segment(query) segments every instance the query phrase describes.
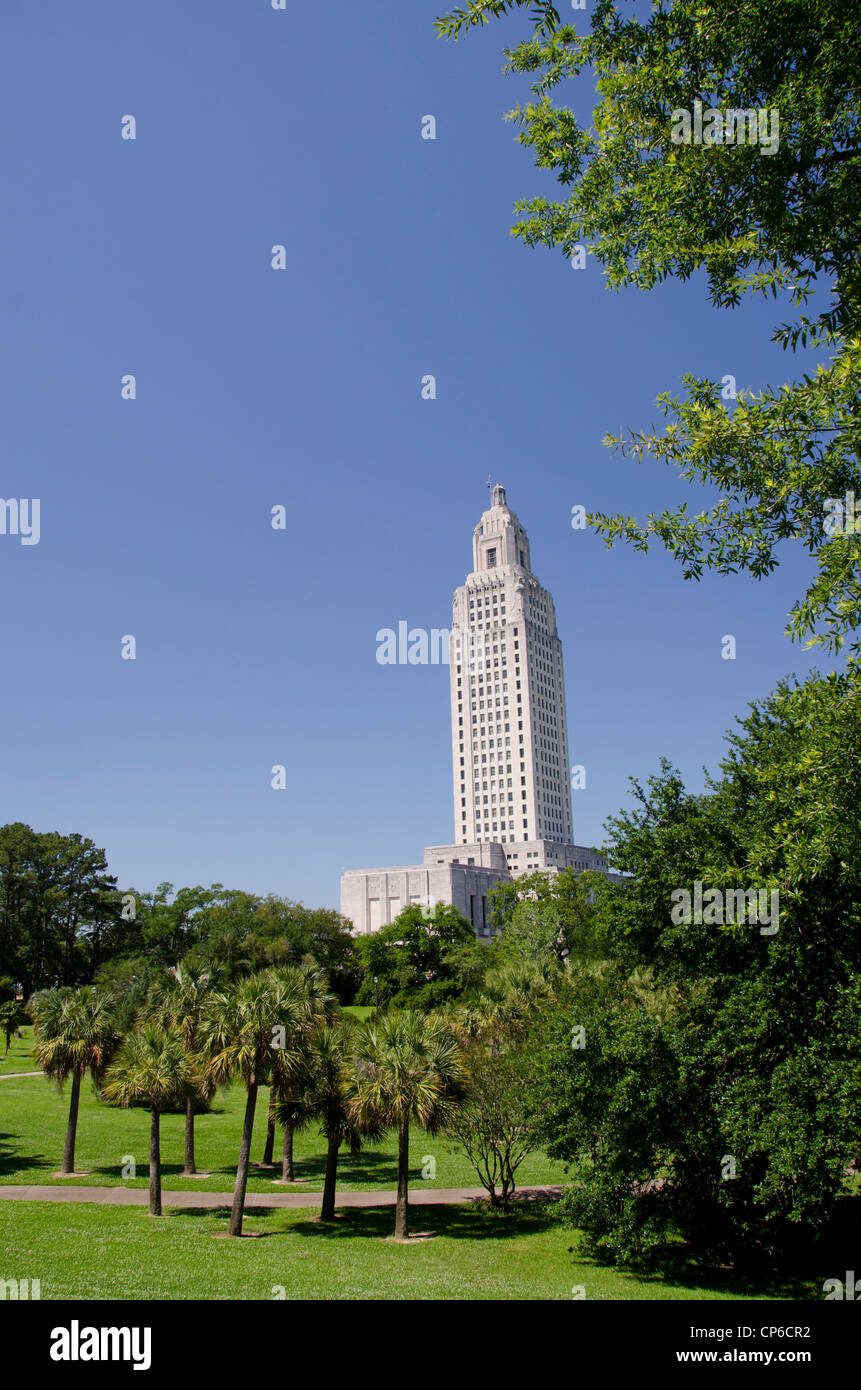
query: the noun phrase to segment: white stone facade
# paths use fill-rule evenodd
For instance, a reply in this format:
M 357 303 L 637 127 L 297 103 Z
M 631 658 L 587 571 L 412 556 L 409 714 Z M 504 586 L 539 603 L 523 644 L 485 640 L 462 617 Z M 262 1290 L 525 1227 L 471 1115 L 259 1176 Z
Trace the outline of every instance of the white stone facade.
M 388 925 L 407 905 L 442 902 L 456 906 L 482 937 L 492 934 L 488 897 L 493 886 L 536 870 L 591 869 L 606 872 L 606 863 L 596 851 L 574 844 L 562 654 L 553 600 L 531 571 L 529 539 L 517 517 L 507 506 L 504 488 L 497 485 L 473 535 L 473 571 L 454 595 L 450 653 L 451 706 L 455 823 L 455 844 L 425 848 L 423 865 L 347 871 L 341 879 L 341 912 L 360 934 Z
M 432 847 L 425 850 L 424 864 L 418 865 L 346 872 L 341 879 L 341 913 L 351 921 L 355 934 L 365 934 L 391 923 L 403 908 L 416 904 L 429 907 L 439 903 L 455 906 L 474 927 L 478 936 L 491 935 L 490 891 L 497 882 L 509 881 L 510 876 L 501 846 Z
M 507 505 L 503 487 L 494 487 L 491 508 L 484 512 L 473 536 L 473 571 L 454 595 L 450 665 L 455 842 L 490 841 L 519 846 L 549 840 L 568 846 L 573 840 L 563 666 L 553 600 L 531 571 L 529 543 L 524 528 Z

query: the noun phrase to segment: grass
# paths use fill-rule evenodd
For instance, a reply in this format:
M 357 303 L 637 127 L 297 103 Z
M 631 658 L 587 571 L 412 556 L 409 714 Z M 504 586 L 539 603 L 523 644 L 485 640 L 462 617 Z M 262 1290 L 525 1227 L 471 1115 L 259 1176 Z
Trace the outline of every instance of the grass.
M 740 1274 L 691 1265 L 681 1247 L 653 1278 L 609 1268 L 574 1254 L 575 1234 L 559 1222 L 552 1208 L 530 1203 L 504 1219 L 474 1204 L 414 1209 L 412 1231 L 430 1231 L 436 1238 L 405 1248 L 389 1242 L 395 1216 L 391 1209 L 343 1209 L 332 1226 L 322 1226 L 312 1210 L 261 1209 L 246 1218 L 246 1230 L 263 1238 L 235 1242 L 210 1239 L 226 1228 L 227 1210 L 167 1209 L 163 1219 L 148 1218 L 144 1208 L 0 1200 L 0 1278 L 40 1278 L 43 1298 L 272 1299 L 276 1287 L 289 1299 L 570 1299 L 581 1285 L 587 1298 L 604 1300 L 791 1299 L 822 1297 L 819 1284 L 766 1277 L 747 1282 Z M 146 1187 L 150 1118 L 144 1109 L 118 1110 L 99 1102 L 86 1082 L 81 1094 L 76 1167 L 90 1172 L 78 1179 L 57 1180 L 67 1121 L 68 1098 L 43 1076 L 0 1079 L 0 1183 Z M 184 1116 L 175 1113 L 161 1118 L 164 1190 L 232 1191 L 245 1095 L 240 1087 L 217 1095 L 212 1112 L 196 1118 L 196 1159 L 209 1178 L 182 1178 Z M 447 1141 L 415 1130 L 411 1138 L 411 1188 L 414 1198 L 425 1187 L 478 1187 L 478 1180 L 463 1154 Z M 395 1143 L 388 1137 L 363 1154 L 343 1154 L 338 1169 L 340 1190 L 393 1189 L 396 1185 Z M 315 1128 L 295 1136 L 296 1192 L 322 1190 L 324 1149 Z M 564 1182 L 564 1167 L 533 1153 L 518 1172 L 520 1186 Z M 251 1156 L 260 1159 L 265 1136 L 268 1090 L 260 1088 Z M 4 1073 L 32 1070 L 28 1037 L 14 1041 Z M 285 1191 L 271 1182 L 280 1173 L 251 1168 L 249 1192 Z M 137 1163 L 137 1177 L 123 1179 L 120 1171 L 131 1155 Z M 434 1177 L 423 1177 L 428 1156 L 435 1160 Z
M 0 1201 L 0 1249 L 16 1253 L 0 1271 L 0 1278 L 39 1278 L 42 1299 L 286 1299 L 571 1300 L 581 1287 L 588 1300 L 650 1300 L 814 1297 L 810 1286 L 748 1286 L 742 1281 L 694 1273 L 674 1281 L 640 1278 L 572 1256 L 571 1235 L 546 1210 L 529 1208 L 504 1219 L 472 1206 L 430 1208 L 413 1213 L 413 1230 L 433 1232 L 436 1238 L 405 1247 L 388 1241 L 394 1223 L 392 1210 L 350 1210 L 325 1227 L 309 1211 L 270 1211 L 246 1218 L 246 1230 L 261 1238 L 213 1241 L 212 1236 L 226 1229 L 227 1211 L 173 1211 L 158 1219 L 148 1217 L 142 1209 Z
M 57 1179 L 54 1175 L 60 1166 L 68 1114 L 68 1089 L 60 1096 L 54 1083 L 41 1076 L 0 1080 L 0 1183 L 146 1187 L 148 1183 L 149 1115 L 144 1109 L 117 1110 L 97 1100 L 88 1081 L 82 1087 L 77 1134 L 75 1168 L 88 1173 L 79 1179 Z M 244 1089 L 233 1087 L 216 1095 L 211 1113 L 196 1117 L 195 1140 L 197 1167 L 211 1175 L 207 1178 L 183 1178 L 184 1115 L 178 1113 L 161 1117 L 163 1177 L 165 1190 L 229 1191 L 233 1186 L 245 1100 Z M 445 1140 L 415 1129 L 411 1138 L 411 1185 L 418 1188 L 478 1187 L 480 1182 L 462 1152 Z M 356 1190 L 396 1188 L 396 1145 L 388 1138 L 355 1156 L 344 1150 L 339 1163 L 339 1188 Z M 295 1191 L 321 1191 L 325 1165 L 325 1146 L 315 1126 L 294 1136 Z M 520 1185 L 545 1185 L 564 1181 L 563 1166 L 535 1153 L 526 1160 L 517 1174 Z M 260 1160 L 264 1146 L 269 1092 L 261 1087 L 255 1120 L 251 1159 Z M 277 1171 L 251 1169 L 248 1190 L 259 1193 L 285 1190 L 273 1187 L 272 1178 L 280 1178 L 280 1129 L 276 1134 Z M 130 1155 L 136 1161 L 137 1177 L 123 1180 L 121 1172 Z M 435 1176 L 422 1177 L 431 1168 L 426 1159 L 434 1159 Z
M 31 1052 L 32 1044 L 32 1025 L 27 1025 L 20 1030 L 22 1036 L 13 1035 L 8 1055 L 4 1055 L 5 1051 L 5 1033 L 0 1033 L 0 1077 L 11 1073 L 31 1071 L 38 1069 Z

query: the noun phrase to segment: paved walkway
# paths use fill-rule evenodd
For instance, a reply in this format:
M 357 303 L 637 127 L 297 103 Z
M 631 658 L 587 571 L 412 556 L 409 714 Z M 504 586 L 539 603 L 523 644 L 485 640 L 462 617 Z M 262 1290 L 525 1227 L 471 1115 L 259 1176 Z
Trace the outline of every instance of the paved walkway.
M 110 1205 L 148 1205 L 148 1190 L 116 1187 L 99 1187 L 64 1185 L 0 1185 L 0 1200 L 92 1203 Z M 322 1206 L 322 1192 L 280 1192 L 266 1193 L 252 1192 L 246 1194 L 245 1208 L 298 1208 Z M 414 1185 L 409 1192 L 409 1206 L 443 1205 L 486 1199 L 484 1188 L 426 1189 Z M 163 1206 L 183 1208 L 212 1208 L 231 1207 L 233 1192 L 170 1191 L 162 1189 Z M 337 1193 L 336 1205 L 340 1207 L 383 1207 L 396 1205 L 396 1191 L 344 1191 Z M 561 1194 L 561 1186 L 519 1188 L 516 1195 L 520 1201 L 554 1200 Z
M 37 1071 L 18 1073 L 7 1073 L 0 1075 L 0 1080 L 5 1079 L 13 1079 L 21 1077 L 26 1077 L 39 1076 L 43 1074 L 42 1072 L 37 1070 Z

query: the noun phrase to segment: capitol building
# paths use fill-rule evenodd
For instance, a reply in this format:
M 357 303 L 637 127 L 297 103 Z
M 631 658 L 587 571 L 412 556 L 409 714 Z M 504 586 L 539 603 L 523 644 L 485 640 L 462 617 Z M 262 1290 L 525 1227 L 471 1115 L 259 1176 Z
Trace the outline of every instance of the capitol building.
M 411 904 L 451 903 L 471 922 L 478 936 L 489 936 L 493 930 L 487 898 L 494 885 L 536 870 L 591 869 L 606 872 L 605 860 L 595 850 L 574 845 L 562 650 L 553 600 L 532 572 L 528 535 L 507 504 L 504 487 L 496 485 L 473 535 L 473 570 L 454 594 L 449 650 L 454 804 L 454 844 L 426 847 L 423 864 L 347 871 L 341 878 L 341 911 L 358 935 L 380 929 Z

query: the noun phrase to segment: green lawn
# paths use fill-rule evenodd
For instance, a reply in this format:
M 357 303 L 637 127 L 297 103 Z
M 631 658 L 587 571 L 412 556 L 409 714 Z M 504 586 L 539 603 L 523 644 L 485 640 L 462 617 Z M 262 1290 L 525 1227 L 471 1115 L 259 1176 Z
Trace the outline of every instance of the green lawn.
M 435 1238 L 404 1247 L 385 1239 L 393 1230 L 392 1210 L 355 1210 L 343 1213 L 332 1226 L 323 1226 L 307 1211 L 272 1211 L 246 1218 L 246 1230 L 260 1237 L 236 1241 L 212 1239 L 226 1228 L 227 1211 L 181 1211 L 150 1219 L 142 1209 L 0 1201 L 0 1250 L 7 1252 L 0 1276 L 41 1280 L 41 1299 L 273 1299 L 279 1285 L 288 1299 L 357 1299 L 570 1300 L 576 1296 L 594 1300 L 649 1300 L 813 1297 L 808 1287 L 746 1287 L 739 1281 L 665 1281 L 640 1279 L 575 1258 L 570 1252 L 571 1234 L 543 1210 L 528 1209 L 505 1219 L 467 1206 L 422 1209 L 413 1213 L 413 1231 L 434 1233 Z
M 97 1101 L 87 1080 L 82 1090 L 77 1135 L 76 1168 L 89 1171 L 79 1179 L 58 1179 L 53 1176 L 60 1167 L 68 1112 L 68 1091 L 60 1096 L 55 1085 L 42 1076 L 0 1080 L 0 1183 L 77 1183 L 81 1185 L 122 1185 L 144 1188 L 148 1185 L 149 1115 L 144 1109 L 120 1110 Z M 163 1174 L 165 1189 L 213 1191 L 232 1190 L 246 1093 L 236 1086 L 216 1095 L 212 1112 L 196 1118 L 196 1166 L 211 1175 L 201 1179 L 180 1177 L 183 1161 L 184 1115 L 174 1113 L 161 1117 Z M 464 1155 L 446 1140 L 415 1130 L 411 1142 L 411 1182 L 415 1188 L 478 1186 L 478 1179 Z M 395 1188 L 396 1184 L 396 1149 L 393 1140 L 384 1140 L 354 1157 L 344 1151 L 339 1166 L 339 1186 L 345 1189 Z M 315 1127 L 295 1136 L 294 1159 L 298 1191 L 320 1191 L 323 1183 L 325 1148 Z M 537 1153 L 525 1161 L 518 1174 L 521 1186 L 563 1182 L 562 1166 Z M 264 1145 L 269 1091 L 260 1088 L 251 1158 L 259 1162 Z M 277 1172 L 251 1170 L 248 1190 L 256 1192 L 284 1191 L 271 1182 L 280 1176 L 280 1130 L 276 1138 Z M 130 1155 L 136 1160 L 137 1177 L 123 1180 L 121 1170 Z M 427 1159 L 434 1159 L 435 1177 L 421 1175 L 432 1170 Z
M 812 1286 L 759 1281 L 752 1286 L 726 1272 L 687 1268 L 680 1254 L 677 1270 L 666 1278 L 642 1279 L 574 1256 L 575 1234 L 559 1223 L 552 1208 L 522 1207 L 506 1220 L 474 1205 L 414 1209 L 412 1231 L 432 1231 L 436 1238 L 404 1248 L 383 1239 L 393 1233 L 392 1209 L 343 1210 L 332 1227 L 321 1227 L 313 1211 L 267 1209 L 246 1218 L 246 1229 L 266 1237 L 235 1242 L 210 1239 L 225 1228 L 227 1212 L 168 1209 L 162 1219 L 149 1218 L 144 1208 L 0 1201 L 0 1278 L 40 1278 L 43 1298 L 273 1298 L 272 1286 L 284 1286 L 286 1298 L 569 1299 L 581 1284 L 591 1299 L 799 1298 L 812 1296 Z M 69 1100 L 42 1076 L 0 1081 L 0 1183 L 146 1187 L 149 1119 L 145 1110 L 116 1110 L 98 1102 L 87 1084 L 82 1092 L 76 1164 L 90 1173 L 78 1179 L 57 1180 Z M 163 1116 L 164 1189 L 232 1190 L 245 1094 L 237 1087 L 217 1096 L 213 1112 L 197 1120 L 197 1158 L 212 1175 L 205 1179 L 181 1179 L 183 1116 Z M 463 1155 L 443 1140 L 417 1131 L 412 1136 L 412 1195 L 427 1187 L 477 1186 L 477 1181 Z M 395 1144 L 388 1138 L 363 1155 L 342 1157 L 339 1180 L 341 1189 L 395 1188 Z M 312 1130 L 296 1136 L 296 1169 L 305 1183 L 293 1190 L 321 1190 L 324 1158 L 320 1137 Z M 519 1171 L 522 1185 L 564 1181 L 562 1167 L 535 1153 Z M 264 1139 L 268 1091 L 262 1090 L 255 1127 L 253 1156 L 259 1159 Z M 272 1174 L 253 1169 L 248 1188 L 255 1192 L 284 1191 L 271 1185 Z M 133 1155 L 138 1176 L 123 1181 L 120 1168 Z M 421 1177 L 427 1155 L 436 1159 L 435 1177 Z
M 27 1025 L 21 1029 L 22 1037 L 13 1036 L 8 1055 L 5 1055 L 5 1033 L 0 1034 L 0 1076 L 17 1072 L 38 1070 L 37 1066 L 31 1054 L 32 1040 L 32 1025 Z

